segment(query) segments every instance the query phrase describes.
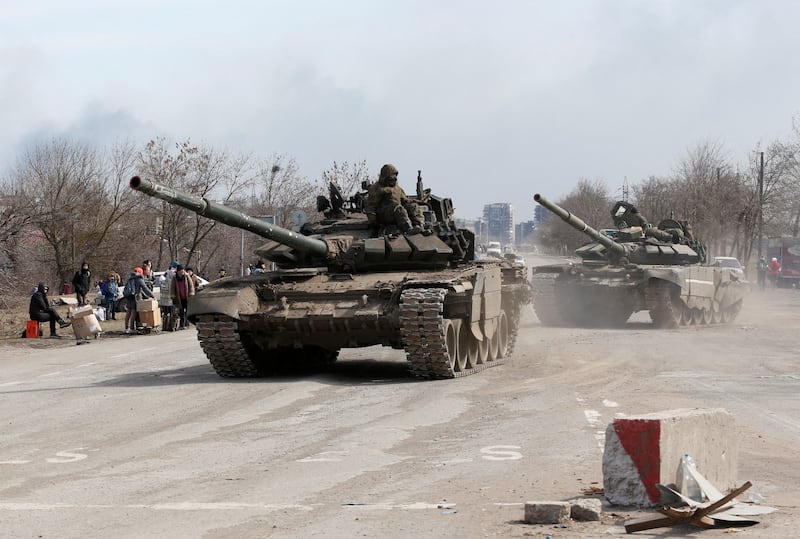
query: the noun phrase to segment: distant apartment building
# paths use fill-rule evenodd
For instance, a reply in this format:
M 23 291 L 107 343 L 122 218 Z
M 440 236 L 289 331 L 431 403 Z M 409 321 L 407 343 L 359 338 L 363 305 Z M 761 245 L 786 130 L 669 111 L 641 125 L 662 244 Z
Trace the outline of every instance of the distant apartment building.
M 485 228 L 485 233 L 481 236 L 481 240 L 486 242 L 493 241 L 498 241 L 504 246 L 515 246 L 515 234 L 514 209 L 512 205 L 508 203 L 493 203 L 484 206 L 483 215 L 483 221 Z
M 523 245 L 528 246 L 533 245 L 534 241 L 533 235 L 535 228 L 535 221 L 531 220 L 518 223 L 515 228 L 516 240 L 516 247 L 523 246 Z

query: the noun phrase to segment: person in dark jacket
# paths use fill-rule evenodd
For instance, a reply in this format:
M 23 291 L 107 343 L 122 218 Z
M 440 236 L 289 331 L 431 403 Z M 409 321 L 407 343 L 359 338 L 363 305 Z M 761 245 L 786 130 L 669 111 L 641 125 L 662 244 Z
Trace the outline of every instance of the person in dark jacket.
M 169 292 L 171 297 L 175 312 L 179 319 L 179 329 L 186 329 L 188 326 L 187 312 L 188 304 L 188 299 L 195 294 L 195 290 L 193 282 L 189 275 L 185 271 L 182 265 L 178 265 L 176 269 L 176 273 L 170 284 Z
M 51 306 L 47 294 L 49 288 L 45 283 L 40 282 L 37 287 L 30 300 L 29 313 L 30 319 L 40 322 L 49 322 L 50 326 L 50 338 L 60 338 L 61 336 L 56 334 L 56 321 L 62 329 L 71 325 L 71 322 L 64 320 Z
M 145 298 L 154 298 L 154 294 L 147 284 L 144 277 L 142 268 L 136 267 L 131 273 L 125 288 L 132 288 L 132 296 L 124 292 L 124 298 L 126 302 L 125 333 L 128 334 L 136 333 L 137 329 L 137 313 L 136 304 L 137 300 Z M 127 286 L 130 282 L 130 287 Z
M 90 283 L 91 273 L 89 270 L 89 266 L 87 262 L 83 262 L 80 270 L 75 273 L 72 282 L 73 286 L 79 306 L 87 304 L 86 296 L 90 288 Z

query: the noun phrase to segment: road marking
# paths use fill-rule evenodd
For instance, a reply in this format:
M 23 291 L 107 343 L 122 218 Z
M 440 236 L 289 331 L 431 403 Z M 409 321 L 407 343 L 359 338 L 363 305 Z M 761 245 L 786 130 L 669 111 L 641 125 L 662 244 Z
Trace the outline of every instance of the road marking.
M 80 447 L 73 450 L 65 451 L 61 451 L 57 452 L 55 457 L 46 458 L 45 461 L 49 463 L 67 463 L 79 461 L 88 458 L 88 455 L 81 453 L 73 453 L 72 451 L 84 449 L 85 448 Z
M 609 407 L 619 407 L 619 404 L 613 401 L 606 399 L 605 398 L 602 402 L 604 406 Z
M 592 427 L 596 427 L 600 423 L 601 415 L 598 411 L 589 409 L 584 410 L 584 414 L 588 423 Z
M 50 377 L 59 375 L 63 373 L 65 371 L 55 371 L 57 372 L 53 372 L 45 374 L 40 375 L 40 377 Z
M 515 450 L 521 448 L 520 446 L 510 445 L 495 445 L 481 448 L 480 452 L 484 460 L 494 461 L 513 460 L 517 460 L 522 459 L 523 455 Z
M 145 509 L 183 511 L 252 509 L 278 511 L 295 509 L 294 510 L 312 511 L 314 507 L 309 505 L 291 504 L 238 503 L 230 502 L 213 503 L 193 502 L 182 502 L 155 504 L 131 504 L 119 505 L 97 504 L 75 504 L 57 503 L 53 504 L 0 502 L 0 510 L 21 511 L 32 511 L 75 508 L 73 509 Z
M 11 381 L 13 382 L 8 382 L 0 384 L 0 387 L 8 387 L 16 385 L 20 385 L 24 383 L 26 383 L 22 381 Z
M 343 460 L 343 457 L 347 456 L 347 451 L 325 451 L 317 454 L 311 457 L 307 457 L 302 459 L 297 459 L 296 462 L 339 462 Z M 330 456 L 324 456 L 326 455 L 332 455 Z

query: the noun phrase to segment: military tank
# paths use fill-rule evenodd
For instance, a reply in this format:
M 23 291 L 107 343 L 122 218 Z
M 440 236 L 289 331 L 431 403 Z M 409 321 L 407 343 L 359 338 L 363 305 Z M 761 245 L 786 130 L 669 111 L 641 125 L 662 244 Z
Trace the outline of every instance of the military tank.
M 634 312 L 647 310 L 655 327 L 674 328 L 690 324 L 711 324 L 732 322 L 740 312 L 744 296 L 749 292 L 749 284 L 731 270 L 706 265 L 706 250 L 704 245 L 695 239 L 688 222 L 666 219 L 652 227 L 629 202 L 617 201 L 610 212 L 617 229 L 596 230 L 574 215 L 537 193 L 534 200 L 593 240 L 574 251 L 580 261 L 534 267 L 532 271 L 534 291 L 533 308 L 542 324 L 548 326 L 621 327 Z
M 224 278 L 212 282 L 188 301 L 188 318 L 196 325 L 200 344 L 217 374 L 224 377 L 260 377 L 295 366 L 329 364 L 336 360 L 341 349 L 381 345 L 404 350 L 411 373 L 417 378 L 444 379 L 472 374 L 501 363 L 514 349 L 521 305 L 531 300 L 526 268 L 499 260 L 475 260 L 474 234 L 454 225 L 452 200 L 433 195 L 418 173 L 416 194 L 409 197 L 421 206 L 425 220 L 422 233 L 404 233 L 397 225 L 370 226 L 365 211 L 367 182 L 360 191 L 346 200 L 333 182 L 328 197 L 318 196 L 317 209 L 325 218 L 305 224 L 296 233 L 208 200 L 135 176 L 130 181 L 131 188 L 188 209 L 200 215 L 259 235 L 269 240 L 255 252 L 260 258 L 273 262 L 276 269 L 257 275 Z

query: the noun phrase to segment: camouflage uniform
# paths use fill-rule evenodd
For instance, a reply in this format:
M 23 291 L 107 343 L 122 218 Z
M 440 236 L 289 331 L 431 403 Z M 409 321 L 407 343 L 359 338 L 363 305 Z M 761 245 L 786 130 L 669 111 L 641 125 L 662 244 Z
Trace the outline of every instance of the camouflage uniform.
M 415 202 L 409 199 L 401 187 L 397 185 L 397 168 L 390 164 L 386 164 L 381 169 L 379 180 L 370 186 L 368 192 L 366 208 L 367 217 L 371 224 L 396 224 L 404 231 L 410 230 L 421 227 L 424 222 L 424 217 L 421 209 Z

